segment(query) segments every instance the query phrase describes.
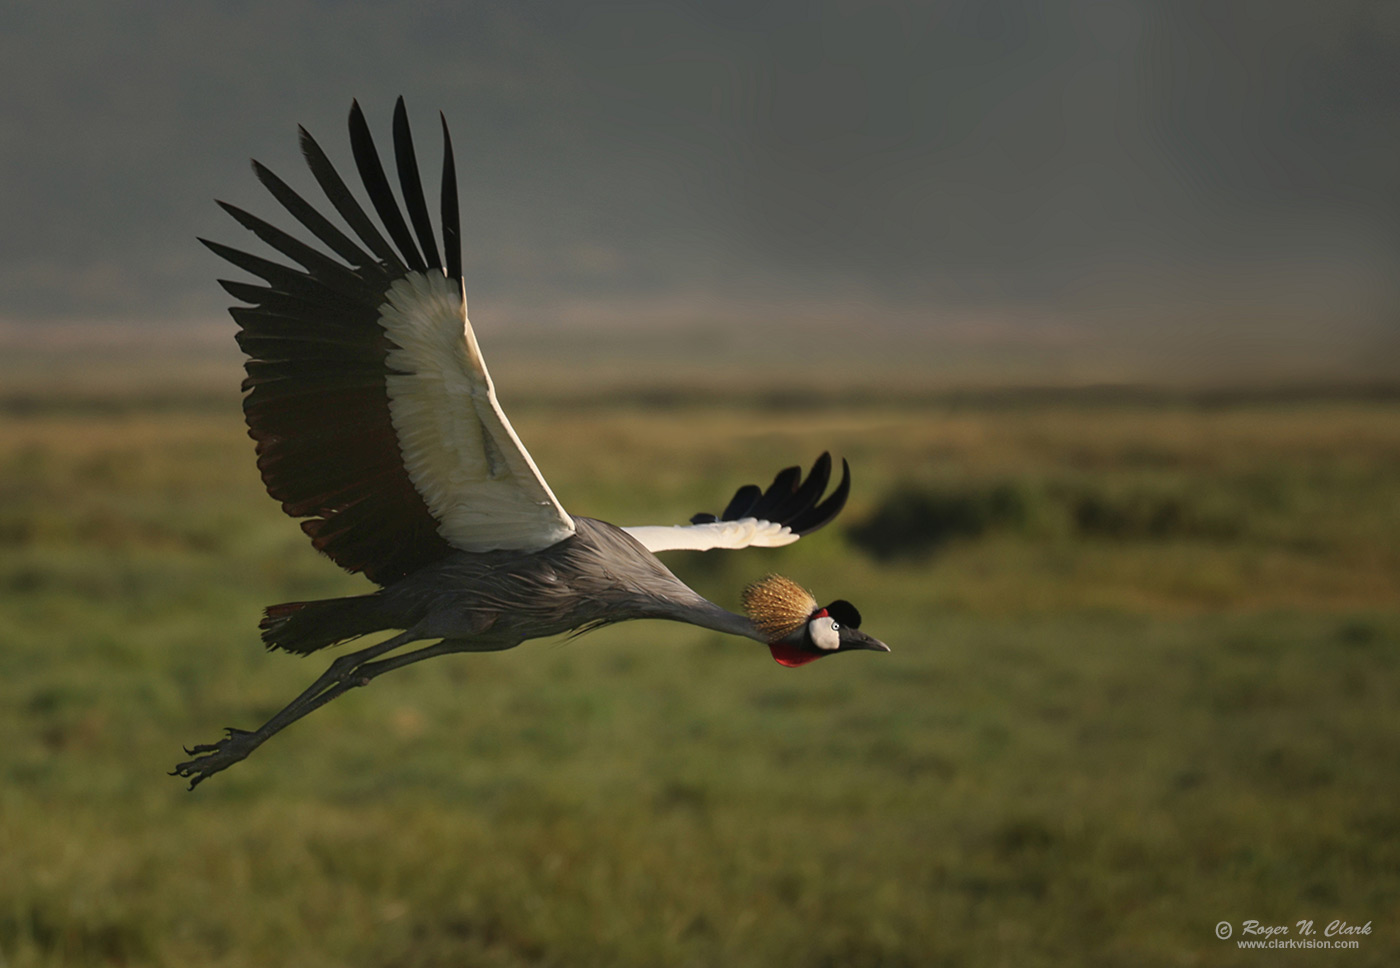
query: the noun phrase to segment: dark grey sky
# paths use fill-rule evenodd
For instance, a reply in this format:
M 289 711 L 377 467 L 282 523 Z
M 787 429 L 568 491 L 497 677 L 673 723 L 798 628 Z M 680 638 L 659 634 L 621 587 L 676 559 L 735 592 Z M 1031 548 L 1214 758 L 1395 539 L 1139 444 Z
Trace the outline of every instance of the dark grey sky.
M 242 243 L 242 232 L 212 206 L 215 196 L 272 214 L 246 165 L 253 155 L 302 188 L 310 187 L 295 150 L 295 124 L 304 123 L 339 160 L 347 159 L 343 120 L 352 95 L 384 132 L 395 95 L 406 94 L 426 157 L 436 155 L 435 111 L 446 111 L 459 152 L 471 300 L 504 316 L 566 322 L 828 317 L 899 326 L 1088 326 L 1216 328 L 1355 340 L 1360 354 L 1373 354 L 1400 325 L 1400 4 L 1369 2 L 774 3 L 342 3 L 326 0 L 9 1 L 0 8 L 0 318 L 215 319 L 226 301 L 211 280 L 221 266 L 192 241 L 197 234 Z

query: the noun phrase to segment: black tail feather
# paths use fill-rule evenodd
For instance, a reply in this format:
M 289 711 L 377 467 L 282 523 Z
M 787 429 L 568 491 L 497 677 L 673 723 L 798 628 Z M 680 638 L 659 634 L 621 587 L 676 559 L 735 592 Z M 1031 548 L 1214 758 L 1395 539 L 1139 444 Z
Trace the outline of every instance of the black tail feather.
M 378 595 L 370 595 L 277 604 L 267 607 L 259 626 L 262 639 L 267 648 L 303 655 L 386 628 L 380 614 Z

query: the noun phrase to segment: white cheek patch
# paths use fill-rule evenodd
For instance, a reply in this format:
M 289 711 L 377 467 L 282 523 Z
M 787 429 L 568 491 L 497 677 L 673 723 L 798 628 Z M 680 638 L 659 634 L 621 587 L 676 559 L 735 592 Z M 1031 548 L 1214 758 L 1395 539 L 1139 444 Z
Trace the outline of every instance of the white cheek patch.
M 834 619 L 828 616 L 823 616 L 810 621 L 808 628 L 811 640 L 818 648 L 828 652 L 838 649 L 840 645 L 840 637 Z

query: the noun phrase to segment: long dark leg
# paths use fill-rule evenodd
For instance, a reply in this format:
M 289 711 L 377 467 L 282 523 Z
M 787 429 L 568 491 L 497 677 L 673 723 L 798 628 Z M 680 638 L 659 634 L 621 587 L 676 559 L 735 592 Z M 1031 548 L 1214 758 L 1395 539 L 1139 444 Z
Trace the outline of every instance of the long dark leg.
M 186 748 L 186 752 L 197 757 L 176 766 L 171 774 L 190 779 L 191 790 L 203 780 L 243 759 L 277 732 L 355 686 L 363 684 L 387 669 L 381 667 L 394 660 L 382 660 L 373 666 L 379 670 L 366 677 L 367 665 L 380 656 L 413 641 L 411 633 L 405 632 L 380 643 L 340 657 L 314 682 L 295 699 L 254 732 L 226 727 L 226 737 L 218 742 Z M 402 657 L 420 656 L 426 658 L 422 653 L 439 648 L 434 646 Z M 405 663 L 400 662 L 388 668 L 395 668 Z

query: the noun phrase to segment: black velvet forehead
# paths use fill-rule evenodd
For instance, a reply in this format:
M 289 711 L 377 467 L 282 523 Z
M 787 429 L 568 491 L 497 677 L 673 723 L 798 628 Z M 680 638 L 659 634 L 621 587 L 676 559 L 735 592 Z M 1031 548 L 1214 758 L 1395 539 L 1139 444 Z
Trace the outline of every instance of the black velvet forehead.
M 860 612 L 847 600 L 837 600 L 825 607 L 828 614 L 839 624 L 854 629 L 860 628 L 861 620 Z

